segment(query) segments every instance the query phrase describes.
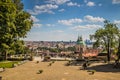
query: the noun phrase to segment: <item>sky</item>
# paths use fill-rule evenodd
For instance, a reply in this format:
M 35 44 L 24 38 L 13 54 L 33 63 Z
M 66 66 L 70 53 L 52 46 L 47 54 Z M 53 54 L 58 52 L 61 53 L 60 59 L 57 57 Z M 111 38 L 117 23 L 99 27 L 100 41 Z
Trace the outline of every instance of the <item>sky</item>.
M 104 20 L 108 20 L 113 23 L 116 23 L 119 28 L 120 26 L 120 0 L 22 0 L 22 1 L 24 5 L 24 10 L 30 13 L 31 15 L 31 19 L 32 19 L 34 24 L 33 25 L 30 31 L 29 33 L 28 31 L 27 37 L 23 40 L 32 41 L 76 41 L 78 37 L 78 36 L 82 36 L 84 40 L 87 39 L 89 39 L 89 35 L 94 34 L 97 29 L 105 27 L 104 26 Z

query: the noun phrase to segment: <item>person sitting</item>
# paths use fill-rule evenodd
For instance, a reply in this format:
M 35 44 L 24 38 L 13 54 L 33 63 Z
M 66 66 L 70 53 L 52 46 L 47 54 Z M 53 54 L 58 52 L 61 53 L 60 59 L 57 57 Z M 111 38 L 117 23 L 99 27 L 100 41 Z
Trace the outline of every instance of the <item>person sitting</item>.
M 113 68 L 117 68 L 115 69 L 119 68 L 119 62 L 120 61 L 116 60 L 115 61 Z
M 87 62 L 83 63 L 82 67 L 83 67 L 84 70 L 86 70 L 87 66 Z

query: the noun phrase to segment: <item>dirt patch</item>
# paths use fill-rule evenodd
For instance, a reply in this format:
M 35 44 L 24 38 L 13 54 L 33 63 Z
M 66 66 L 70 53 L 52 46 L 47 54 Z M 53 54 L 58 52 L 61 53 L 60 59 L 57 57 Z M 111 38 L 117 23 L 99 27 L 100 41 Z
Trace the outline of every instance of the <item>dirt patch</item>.
M 52 62 L 39 62 L 37 65 L 36 62 L 29 61 L 31 62 L 28 62 L 24 64 L 14 68 L 8 69 L 7 68 L 5 72 L 0 73 L 0 76 L 2 76 L 2 80 L 119 80 L 120 78 L 120 74 L 119 70 L 118 72 L 113 72 L 98 71 L 95 72 L 94 75 L 88 75 L 90 74 L 86 71 L 88 70 L 80 70 L 81 66 L 66 66 L 64 65 L 68 62 L 64 61 L 57 61 L 50 66 L 47 65 Z M 93 68 L 92 66 L 92 64 L 90 68 L 94 69 L 94 66 L 97 65 L 95 68 L 96 70 L 97 66 L 102 64 L 93 64 Z M 37 74 L 37 73 L 39 70 L 43 70 L 44 71 L 40 74 Z M 105 68 L 105 70 L 108 69 L 109 71 L 109 68 Z M 102 67 L 101 65 L 100 68 Z M 104 65 L 103 68 L 105 67 Z

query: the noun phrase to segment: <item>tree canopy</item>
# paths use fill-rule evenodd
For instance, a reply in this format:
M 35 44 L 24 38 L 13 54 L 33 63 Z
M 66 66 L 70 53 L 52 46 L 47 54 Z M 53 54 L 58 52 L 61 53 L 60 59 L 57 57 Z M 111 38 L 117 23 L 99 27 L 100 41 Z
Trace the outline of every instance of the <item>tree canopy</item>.
M 95 41 L 94 46 L 95 47 L 97 47 L 102 46 L 106 51 L 107 49 L 108 57 L 108 62 L 110 59 L 110 50 L 111 48 L 115 48 L 118 47 L 118 43 L 117 45 L 119 37 L 120 36 L 118 36 L 120 31 L 119 30 L 117 26 L 116 25 L 116 24 L 110 22 L 106 20 L 105 22 L 104 20 L 104 28 L 101 28 L 96 31 L 94 35 L 91 36 L 92 39 L 93 37 Z
M 15 46 L 18 45 L 18 43 L 20 43 L 20 38 L 21 38 L 25 37 L 28 31 L 30 31 L 30 30 L 32 26 L 32 20 L 30 20 L 30 14 L 24 11 L 23 9 L 23 5 L 20 0 L 0 0 L 0 50 L 2 54 L 7 55 L 7 54 L 13 52 L 11 53 L 16 53 L 16 51 Z M 19 47 L 21 46 L 22 48 L 23 44 L 19 44 L 19 46 Z

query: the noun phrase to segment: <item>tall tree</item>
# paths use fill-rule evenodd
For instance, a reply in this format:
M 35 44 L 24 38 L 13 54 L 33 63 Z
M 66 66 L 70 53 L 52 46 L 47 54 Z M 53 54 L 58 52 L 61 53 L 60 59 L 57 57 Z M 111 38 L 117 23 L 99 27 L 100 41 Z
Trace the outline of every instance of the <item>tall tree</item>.
M 94 47 L 95 46 L 99 47 L 97 46 L 102 45 L 105 49 L 106 51 L 107 49 L 107 56 L 109 62 L 110 60 L 110 49 L 115 47 L 116 45 L 115 46 L 117 39 L 118 41 L 118 36 L 117 35 L 119 34 L 119 30 L 117 26 L 115 24 L 111 23 L 110 22 L 106 20 L 105 22 L 104 20 L 104 28 L 98 29 L 92 37 L 97 41 L 94 43 Z
M 6 53 L 10 53 L 8 52 L 12 50 L 10 49 L 13 44 L 14 44 L 13 41 L 13 35 L 11 34 L 13 30 L 14 32 L 15 30 L 15 25 L 14 25 L 16 13 L 16 8 L 12 1 L 10 0 L 1 0 L 0 3 L 0 50 L 5 56 L 8 54 Z M 6 59 L 7 57 L 4 58 Z
M 32 21 L 30 19 L 30 14 L 24 11 L 23 10 L 23 6 L 21 2 L 19 1 L 21 0 L 0 0 L 0 49 L 1 53 L 5 55 L 5 59 L 7 59 L 7 54 L 13 52 L 11 53 L 15 53 L 16 52 L 14 46 L 18 43 L 15 43 L 19 41 L 19 39 L 25 37 L 27 33 L 31 28 L 32 24 Z

